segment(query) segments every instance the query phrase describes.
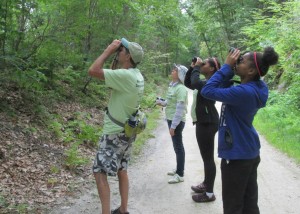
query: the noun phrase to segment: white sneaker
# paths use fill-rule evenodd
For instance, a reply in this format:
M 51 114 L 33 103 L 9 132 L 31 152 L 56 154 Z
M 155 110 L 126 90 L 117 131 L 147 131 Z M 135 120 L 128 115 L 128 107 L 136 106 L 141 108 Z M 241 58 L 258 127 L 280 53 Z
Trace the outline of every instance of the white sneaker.
M 182 177 L 177 174 L 175 174 L 168 182 L 169 184 L 173 184 L 177 183 L 182 182 L 184 181 L 184 177 Z
M 167 171 L 167 175 L 174 176 L 176 173 L 176 169 L 174 169 L 168 172 Z

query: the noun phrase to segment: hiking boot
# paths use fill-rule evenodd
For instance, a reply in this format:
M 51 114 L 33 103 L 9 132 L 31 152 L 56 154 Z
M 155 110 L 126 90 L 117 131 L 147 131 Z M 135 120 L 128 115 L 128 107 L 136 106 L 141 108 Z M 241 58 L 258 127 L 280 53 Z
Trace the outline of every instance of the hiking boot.
M 175 174 L 168 182 L 169 184 L 173 184 L 181 182 L 185 181 L 183 180 L 185 179 L 177 174 Z
M 192 198 L 195 202 L 200 203 L 211 202 L 216 200 L 216 198 L 214 194 L 213 193 L 212 197 L 207 196 L 206 193 L 199 193 L 201 194 L 196 194 L 192 196 Z
M 116 210 L 111 210 L 111 214 L 129 214 L 129 212 L 121 213 L 120 211 L 120 207 L 118 208 L 114 209 Z
M 176 173 L 176 169 L 174 169 L 172 170 L 167 172 L 167 175 L 174 176 Z
M 206 187 L 204 183 L 200 183 L 199 185 L 195 186 L 191 186 L 191 189 L 196 193 L 202 193 L 206 192 Z

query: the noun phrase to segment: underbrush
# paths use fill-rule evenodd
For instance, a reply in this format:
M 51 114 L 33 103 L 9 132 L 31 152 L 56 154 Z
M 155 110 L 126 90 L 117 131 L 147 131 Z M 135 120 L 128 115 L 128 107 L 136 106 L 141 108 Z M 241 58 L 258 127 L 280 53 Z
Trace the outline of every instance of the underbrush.
M 4 168 L 0 168 L 1 176 L 7 178 L 15 176 L 16 183 L 8 183 L 3 179 L 1 183 L 0 198 L 0 213 L 35 213 L 39 203 L 47 203 L 50 207 L 50 202 L 56 198 L 76 190 L 77 184 L 83 181 L 88 182 L 90 174 L 90 169 L 102 130 L 104 112 L 109 96 L 109 90 L 105 87 L 103 82 L 87 77 L 86 71 L 75 71 L 70 67 L 59 71 L 50 77 L 40 72 L 34 71 L 15 72 L 3 71 L 0 75 L 0 119 L 0 133 L 3 137 L 0 141 L 0 166 L 8 166 Z M 156 96 L 166 89 L 162 88 L 167 85 L 168 79 L 153 75 L 145 76 L 146 83 L 144 96 L 141 105 L 142 109 L 146 112 L 148 119 L 147 129 L 137 137 L 133 150 L 133 155 L 138 155 L 143 145 L 148 139 L 153 137 L 152 131 L 156 126 L 160 113 L 153 109 Z M 10 156 L 14 150 L 18 150 L 19 157 L 26 166 L 10 168 L 14 163 L 14 156 Z M 19 173 L 19 170 L 28 171 L 35 171 L 38 162 L 38 167 L 43 167 L 37 176 L 31 173 Z M 30 180 L 31 185 L 27 185 L 26 192 L 20 183 Z M 39 190 L 37 194 L 34 189 L 39 189 L 42 185 L 44 190 Z M 70 186 L 72 190 L 65 190 L 66 186 Z M 12 187 L 16 193 L 10 194 Z M 76 186 L 69 178 L 72 177 Z M 17 138 L 18 142 L 13 141 Z
M 96 79 L 88 77 L 86 71 L 75 71 L 71 66 L 52 73 L 49 75 L 36 69 L 24 71 L 11 72 L 7 71 L 3 72 L 0 77 L 3 81 L 0 85 L 0 94 L 3 95 L 1 99 L 0 109 L 8 115 L 13 120 L 18 120 L 24 113 L 29 116 L 31 126 L 29 131 L 37 129 L 41 127 L 47 132 L 54 136 L 57 142 L 62 143 L 69 149 L 65 151 L 66 159 L 66 165 L 71 168 L 85 163 L 84 158 L 77 155 L 77 151 L 81 146 L 96 147 L 101 134 L 104 110 L 107 104 L 109 94 L 109 90 L 104 86 L 104 82 Z M 142 109 L 151 115 L 152 109 L 156 96 L 162 92 L 167 85 L 168 79 L 154 74 L 145 75 L 145 90 L 141 105 Z M 148 127 L 152 127 L 151 120 L 148 120 Z M 144 134 L 142 138 L 146 138 L 146 134 Z
M 144 132 L 143 132 L 137 136 L 135 143 L 134 141 L 133 151 L 133 155 L 137 155 L 140 154 L 142 148 L 146 141 L 150 139 L 156 137 L 153 135 L 153 131 L 157 126 L 159 118 L 160 120 L 161 113 L 159 109 L 155 109 L 148 113 L 146 113 L 148 119 L 147 122 L 147 127 Z
M 294 105 L 292 97 L 287 94 L 282 95 L 274 92 L 271 92 L 269 100 L 267 106 L 259 111 L 255 118 L 254 125 L 266 138 L 268 142 L 286 154 L 290 157 L 296 160 L 297 163 L 300 163 L 300 119 L 300 112 Z

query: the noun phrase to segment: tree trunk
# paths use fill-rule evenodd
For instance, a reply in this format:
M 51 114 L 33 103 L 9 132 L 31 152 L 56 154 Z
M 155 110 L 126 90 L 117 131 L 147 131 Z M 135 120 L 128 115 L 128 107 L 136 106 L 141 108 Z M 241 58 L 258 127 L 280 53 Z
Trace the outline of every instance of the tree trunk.
M 5 59 L 6 55 L 6 51 L 5 49 L 7 36 L 8 28 L 8 19 L 9 1 L 7 0 L 3 4 L 4 8 L 0 10 L 3 15 L 0 16 L 2 17 L 4 22 L 3 21 L 3 26 L 0 27 L 3 29 L 3 33 L 1 37 L 0 38 L 1 52 L 2 57 L 0 59 L 0 68 L 2 69 L 6 67 L 6 61 Z
M 18 35 L 15 41 L 15 44 L 14 48 L 16 52 L 18 52 L 20 45 L 20 44 L 24 38 L 25 29 L 26 19 L 26 7 L 25 2 L 27 0 L 22 0 L 21 9 L 21 13 L 19 17 L 18 18 L 18 25 L 19 23 L 18 30 Z
M 86 59 L 88 59 L 90 55 L 91 46 L 92 32 L 91 26 L 89 23 L 87 26 L 87 34 L 85 39 L 84 52 L 86 56 Z M 94 15 L 95 7 L 96 9 L 97 1 L 95 0 L 90 0 L 89 3 L 88 13 L 87 16 L 88 20 L 92 20 Z
M 210 47 L 209 48 L 209 43 L 204 33 L 202 31 L 201 36 L 202 36 L 208 51 L 208 53 L 211 57 L 212 54 L 212 51 Z

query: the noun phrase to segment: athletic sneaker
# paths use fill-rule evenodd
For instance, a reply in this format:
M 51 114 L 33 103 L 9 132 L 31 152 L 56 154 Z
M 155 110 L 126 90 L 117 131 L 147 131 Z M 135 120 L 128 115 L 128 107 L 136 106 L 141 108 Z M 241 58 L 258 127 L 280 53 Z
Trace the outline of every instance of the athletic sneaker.
M 207 202 L 211 202 L 216 200 L 216 198 L 214 194 L 213 193 L 212 197 L 207 196 L 207 194 L 205 193 L 199 193 L 201 194 L 196 194 L 192 196 L 192 199 L 196 202 L 200 203 Z
M 121 213 L 120 211 L 120 207 L 118 208 L 114 209 L 116 210 L 111 210 L 111 214 L 129 214 L 129 212 Z
M 174 176 L 176 173 L 176 169 L 174 169 L 168 172 L 167 171 L 167 175 Z
M 177 174 L 175 174 L 168 182 L 169 184 L 173 184 L 177 183 L 182 182 L 184 181 L 184 177 L 182 177 Z
M 207 192 L 206 191 L 206 185 L 203 183 L 198 184 L 200 185 L 195 186 L 191 186 L 191 188 L 194 192 L 199 193 Z

